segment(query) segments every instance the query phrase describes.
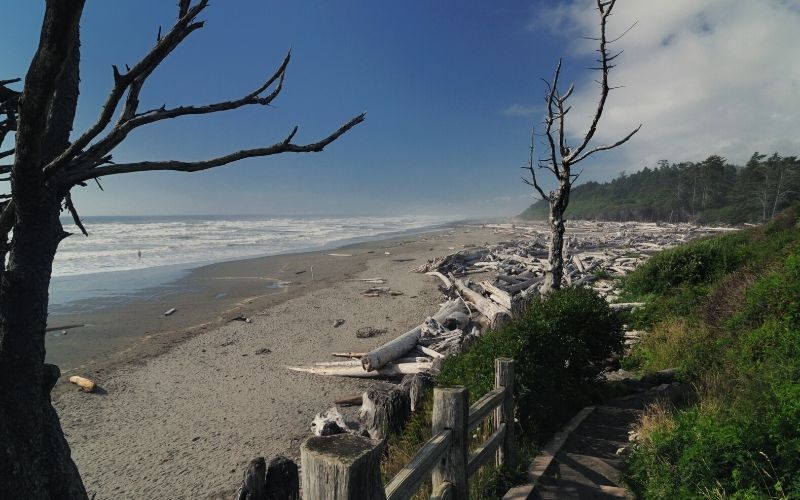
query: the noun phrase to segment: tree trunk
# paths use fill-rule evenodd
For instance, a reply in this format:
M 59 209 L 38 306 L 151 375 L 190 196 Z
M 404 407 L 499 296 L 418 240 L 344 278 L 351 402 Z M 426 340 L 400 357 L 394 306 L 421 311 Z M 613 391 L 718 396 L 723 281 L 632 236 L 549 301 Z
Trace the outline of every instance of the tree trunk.
M 571 186 L 569 182 L 562 181 L 557 190 L 553 194 L 553 199 L 550 208 L 549 224 L 550 228 L 550 240 L 548 250 L 548 269 L 541 289 L 543 294 L 547 294 L 560 289 L 563 275 L 563 250 L 565 226 L 564 213 L 568 205 Z
M 56 249 L 64 234 L 59 218 L 61 201 L 64 193 L 45 185 L 42 167 L 67 145 L 77 100 L 78 58 L 77 35 L 83 0 L 48 1 L 39 47 L 27 74 L 23 93 L 20 99 L 15 161 L 12 171 L 12 191 L 15 219 L 8 263 L 0 284 L 0 377 L 3 381 L 0 391 L 0 479 L 3 497 L 33 499 L 86 499 L 87 495 L 76 466 L 73 462 L 56 413 L 50 402 L 50 392 L 61 373 L 55 365 L 44 365 L 49 283 Z

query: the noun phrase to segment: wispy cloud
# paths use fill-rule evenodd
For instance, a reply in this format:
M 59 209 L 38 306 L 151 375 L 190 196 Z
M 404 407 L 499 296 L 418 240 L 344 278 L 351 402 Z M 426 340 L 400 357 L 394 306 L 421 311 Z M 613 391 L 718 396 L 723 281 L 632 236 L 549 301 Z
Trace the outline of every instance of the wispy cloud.
M 501 114 L 508 116 L 529 117 L 537 114 L 542 112 L 543 106 L 527 105 L 515 103 L 501 110 Z
M 651 164 L 661 158 L 676 160 L 699 159 L 713 153 L 721 154 L 736 162 L 743 162 L 755 151 L 800 154 L 800 60 L 797 56 L 797 34 L 800 30 L 800 0 L 744 0 L 672 0 L 668 2 L 619 2 L 609 25 L 610 34 L 618 34 L 638 20 L 637 26 L 616 43 L 615 51 L 624 50 L 610 76 L 611 84 L 625 86 L 611 93 L 596 138 L 597 143 L 614 142 L 641 122 L 645 127 L 620 151 L 629 165 Z M 598 31 L 596 11 L 592 0 L 574 0 L 550 13 L 540 12 L 538 18 L 561 23 L 557 28 L 565 37 L 565 54 L 591 56 L 596 44 L 577 35 L 593 36 Z M 568 132 L 576 136 L 582 134 L 596 106 L 598 92 L 595 72 L 588 72 L 577 84 Z

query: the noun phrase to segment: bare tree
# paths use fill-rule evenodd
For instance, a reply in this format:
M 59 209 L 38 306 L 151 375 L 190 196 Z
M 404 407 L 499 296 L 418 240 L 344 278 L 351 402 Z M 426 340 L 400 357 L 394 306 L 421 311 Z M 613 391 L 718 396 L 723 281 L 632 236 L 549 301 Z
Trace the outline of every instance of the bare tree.
M 5 498 L 46 499 L 86 499 L 87 495 L 50 401 L 50 392 L 59 376 L 59 368 L 45 363 L 45 334 L 52 263 L 60 241 L 67 236 L 58 217 L 63 210 L 69 211 L 80 230 L 86 233 L 70 196 L 71 189 L 108 175 L 154 170 L 197 171 L 225 165 L 241 159 L 287 153 L 318 152 L 365 119 L 361 113 L 328 136 L 311 144 L 295 144 L 296 127 L 284 138 L 269 146 L 238 151 L 202 161 L 148 161 L 115 164 L 112 151 L 136 128 L 160 121 L 190 115 L 204 115 L 255 105 L 268 106 L 281 92 L 289 60 L 288 54 L 276 71 L 252 92 L 240 98 L 205 105 L 139 110 L 139 96 L 151 74 L 179 44 L 205 23 L 196 19 L 209 1 L 179 0 L 176 23 L 162 35 L 160 28 L 154 48 L 124 72 L 113 66 L 113 86 L 93 126 L 70 142 L 79 89 L 79 24 L 85 0 L 47 0 L 38 49 L 31 63 L 21 93 L 8 88 L 15 80 L 0 81 L 0 158 L 13 158 L 10 164 L 0 166 L 0 173 L 9 174 L 11 192 L 2 196 L 0 219 L 0 364 L 0 493 Z M 2 143 L 14 131 L 15 147 L 4 151 Z
M 591 39 L 599 42 L 599 67 L 591 68 L 601 71 L 602 77 L 598 82 L 601 89 L 598 105 L 588 130 L 576 145 L 570 145 L 565 133 L 565 118 L 571 109 L 567 102 L 574 90 L 574 84 L 562 94 L 559 89 L 559 80 L 562 64 L 560 59 L 551 82 L 545 81 L 546 87 L 545 98 L 547 109 L 544 121 L 547 157 L 534 160 L 535 134 L 532 133 L 528 165 L 524 168 L 530 172 L 530 179 L 523 178 L 524 182 L 533 187 L 541 198 L 549 204 L 549 223 L 551 231 L 548 256 L 548 270 L 542 289 L 544 294 L 560 288 L 563 274 L 563 239 L 565 228 L 564 213 L 568 206 L 571 188 L 581 173 L 573 173 L 573 168 L 579 163 L 597 152 L 613 149 L 625 143 L 640 130 L 642 124 L 616 143 L 589 148 L 589 144 L 596 132 L 609 93 L 612 89 L 608 82 L 608 74 L 614 66 L 613 62 L 622 52 L 611 55 L 607 47 L 623 36 L 608 41 L 606 32 L 607 22 L 617 0 L 596 0 L 600 21 L 600 37 Z M 547 170 L 556 178 L 558 186 L 547 194 L 539 183 L 536 171 Z

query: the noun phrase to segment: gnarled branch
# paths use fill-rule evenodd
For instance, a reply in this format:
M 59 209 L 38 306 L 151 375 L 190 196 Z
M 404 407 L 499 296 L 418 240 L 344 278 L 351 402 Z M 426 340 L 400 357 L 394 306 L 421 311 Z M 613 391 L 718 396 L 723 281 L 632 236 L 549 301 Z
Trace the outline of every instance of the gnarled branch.
M 67 176 L 68 182 L 74 184 L 78 182 L 109 175 L 138 172 L 164 170 L 191 172 L 201 171 L 235 162 L 247 158 L 268 156 L 288 152 L 296 153 L 315 152 L 320 152 L 327 146 L 356 125 L 364 121 L 366 113 L 362 113 L 349 121 L 332 134 L 318 142 L 305 145 L 298 145 L 290 142 L 297 131 L 297 127 L 282 141 L 268 147 L 243 150 L 208 160 L 192 162 L 176 161 L 149 161 L 121 164 L 113 164 L 92 168 L 85 168 Z
M 111 121 L 113 114 L 126 91 L 135 84 L 140 88 L 144 78 L 152 72 L 189 34 L 203 26 L 203 22 L 194 22 L 195 18 L 208 4 L 208 0 L 201 0 L 198 4 L 186 10 L 169 32 L 158 41 L 152 50 L 137 63 L 125 74 L 121 74 L 115 65 L 113 69 L 114 85 L 95 124 L 85 132 L 68 148 L 58 157 L 45 167 L 45 172 L 50 174 L 68 163 L 106 128 Z M 138 91 L 135 87 L 126 107 L 126 112 L 130 112 L 131 107 L 135 108 L 134 102 L 138 103 L 136 97 Z

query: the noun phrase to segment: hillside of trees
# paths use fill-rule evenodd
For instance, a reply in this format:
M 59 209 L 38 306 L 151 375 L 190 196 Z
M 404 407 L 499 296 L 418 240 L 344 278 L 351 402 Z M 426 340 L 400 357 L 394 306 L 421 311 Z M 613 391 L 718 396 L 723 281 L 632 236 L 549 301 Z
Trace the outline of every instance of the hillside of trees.
M 670 163 L 666 160 L 659 161 L 655 168 L 647 168 L 629 175 L 623 173 L 615 179 L 606 183 L 588 182 L 572 189 L 567 218 L 578 219 L 653 221 L 688 221 L 737 224 L 748 222 L 756 223 L 768 221 L 782 210 L 800 199 L 800 160 L 795 156 L 766 155 L 755 153 L 745 166 L 731 165 L 725 158 L 714 155 L 700 162 Z M 546 219 L 548 214 L 547 204 L 538 200 L 519 216 L 525 219 Z

